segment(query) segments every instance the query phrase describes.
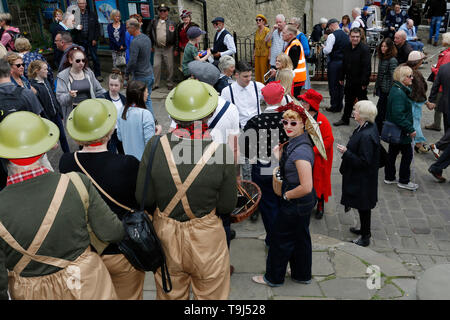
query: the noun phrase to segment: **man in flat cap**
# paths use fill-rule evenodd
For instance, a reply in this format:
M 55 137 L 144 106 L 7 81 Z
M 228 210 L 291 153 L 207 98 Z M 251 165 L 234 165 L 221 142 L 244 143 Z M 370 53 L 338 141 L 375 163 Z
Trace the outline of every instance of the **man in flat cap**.
M 176 37 L 176 24 L 167 17 L 170 9 L 167 5 L 161 4 L 158 8 L 158 19 L 154 19 L 149 25 L 147 32 L 154 46 L 152 50 L 155 53 L 154 58 L 154 71 L 155 83 L 153 89 L 157 89 L 160 85 L 160 80 L 162 63 L 164 62 L 167 68 L 167 87 L 169 90 L 173 89 L 174 58 L 174 48 Z
M 220 17 L 216 17 L 212 22 L 213 26 L 216 31 L 216 34 L 214 38 L 214 43 L 213 48 L 211 51 L 213 55 L 214 59 L 214 65 L 218 66 L 219 60 L 221 56 L 225 55 L 229 55 L 231 56 L 236 53 L 236 48 L 233 37 L 224 27 L 224 18 Z

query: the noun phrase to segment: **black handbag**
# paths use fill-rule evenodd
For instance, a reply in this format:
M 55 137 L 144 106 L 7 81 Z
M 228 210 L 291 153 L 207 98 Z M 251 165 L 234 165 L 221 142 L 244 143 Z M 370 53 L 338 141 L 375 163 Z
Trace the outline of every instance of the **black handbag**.
M 122 221 L 125 231 L 125 237 L 118 243 L 118 247 L 121 252 L 135 268 L 144 271 L 151 271 L 154 273 L 161 267 L 162 282 L 163 290 L 167 293 L 172 290 L 172 285 L 168 269 L 164 252 L 151 220 L 144 208 L 145 202 L 145 198 L 150 180 L 150 175 L 154 156 L 160 136 L 156 136 L 152 143 L 148 166 L 147 167 L 140 210 L 135 210 L 121 204 L 115 200 L 101 188 L 82 166 L 79 162 L 76 153 L 74 154 L 75 160 L 80 168 L 93 183 L 97 188 L 101 192 L 110 200 L 127 211 L 123 216 Z
M 400 144 L 401 142 L 401 138 L 402 132 L 400 128 L 395 124 L 391 122 L 386 120 L 384 122 L 381 134 L 381 140 L 391 144 Z

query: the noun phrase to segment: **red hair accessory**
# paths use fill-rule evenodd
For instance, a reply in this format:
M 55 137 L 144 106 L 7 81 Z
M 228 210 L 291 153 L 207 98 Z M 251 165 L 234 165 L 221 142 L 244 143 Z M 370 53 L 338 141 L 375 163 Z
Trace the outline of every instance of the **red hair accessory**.
M 291 102 L 287 104 L 276 109 L 277 112 L 284 112 L 288 110 L 291 110 L 299 114 L 300 117 L 303 123 L 305 124 L 308 118 L 305 112 L 305 109 L 301 106 L 296 105 L 294 102 Z

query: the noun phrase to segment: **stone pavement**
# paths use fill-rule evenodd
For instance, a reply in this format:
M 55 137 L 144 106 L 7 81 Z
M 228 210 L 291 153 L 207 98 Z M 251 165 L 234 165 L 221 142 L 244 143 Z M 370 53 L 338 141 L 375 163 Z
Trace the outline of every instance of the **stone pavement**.
M 236 239 L 231 242 L 231 261 L 236 269 L 231 279 L 231 299 L 415 299 L 416 283 L 425 270 L 437 264 L 445 264 L 450 262 L 450 183 L 437 184 L 427 170 L 434 160 L 433 154 L 414 154 L 413 180 L 420 185 L 416 192 L 399 189 L 396 185 L 387 185 L 383 184 L 384 170 L 379 171 L 379 200 L 377 206 L 372 212 L 372 234 L 371 245 L 366 249 L 347 242 L 356 237 L 349 232 L 349 227 L 359 224 L 358 212 L 354 210 L 346 213 L 340 203 L 341 189 L 341 176 L 338 170 L 342 160 L 335 147 L 332 175 L 332 185 L 333 195 L 326 204 L 324 217 L 320 220 L 311 217 L 310 229 L 313 236 L 313 268 L 314 282 L 309 285 L 295 284 L 287 277 L 284 287 L 272 288 L 253 283 L 250 277 L 265 270 L 265 249 L 263 241 L 258 238 L 264 231 L 260 217 L 256 223 L 246 221 L 232 226 L 237 232 Z M 152 93 L 153 106 L 158 120 L 166 132 L 169 126 L 169 120 L 164 107 L 164 101 L 169 90 L 161 88 Z M 325 97 L 321 105 L 321 110 L 333 124 L 342 115 L 325 112 L 325 107 L 330 106 L 327 83 L 313 82 L 313 87 Z M 381 276 L 381 289 L 369 290 L 366 285 L 368 264 L 380 266 Z M 333 127 L 335 143 L 346 144 L 356 125 L 354 121 L 349 126 Z M 425 50 L 431 60 L 420 68 L 426 79 L 430 72 L 430 66 L 437 62 L 437 55 L 441 48 L 426 45 Z M 155 299 L 153 276 L 148 274 L 145 289 L 145 299 Z M 435 143 L 444 132 L 422 130 L 429 143 Z M 432 123 L 434 112 L 424 107 L 422 125 Z M 49 152 L 49 159 L 56 169 L 61 153 L 60 149 Z M 372 96 L 374 83 L 369 88 L 369 99 L 376 103 L 378 98 Z M 450 179 L 450 170 L 446 169 L 443 175 Z M 74 150 L 74 145 L 71 141 L 71 149 Z M 429 91 L 432 85 L 428 81 Z

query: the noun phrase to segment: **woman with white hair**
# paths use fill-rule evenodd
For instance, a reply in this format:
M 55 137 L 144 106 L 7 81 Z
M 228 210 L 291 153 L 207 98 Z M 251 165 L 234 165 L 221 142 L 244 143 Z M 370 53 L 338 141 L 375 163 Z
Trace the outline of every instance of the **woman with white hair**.
M 319 23 L 314 26 L 310 37 L 313 42 L 320 42 L 321 39 L 324 34 L 328 20 L 327 18 L 322 17 L 321 19 L 320 17 Z
M 112 54 L 113 68 L 117 68 L 121 70 L 122 73 L 124 73 L 126 64 L 126 51 L 125 51 L 127 47 L 125 43 L 125 38 L 126 28 L 125 24 L 121 22 L 121 13 L 117 10 L 113 10 L 110 15 L 110 17 L 113 22 L 109 24 L 107 28 L 109 37 L 109 43 Z
M 235 69 L 235 61 L 233 57 L 226 55 L 225 55 L 220 58 L 218 67 L 220 71 L 220 75 L 219 79 L 215 85 L 214 86 L 214 87 L 218 92 L 220 94 L 224 88 L 233 83 L 232 77 L 234 73 Z
M 413 153 L 411 144 L 416 135 L 413 123 L 413 114 L 412 103 L 409 97 L 411 93 L 411 88 L 413 77 L 413 70 L 408 66 L 401 66 L 395 69 L 393 77 L 394 82 L 389 94 L 386 115 L 386 120 L 394 124 L 401 129 L 401 138 L 399 144 L 390 143 L 387 162 L 385 168 L 385 178 L 384 182 L 387 184 L 396 184 L 400 188 L 414 191 L 418 189 L 418 185 L 410 181 L 410 167 L 413 157 Z M 395 163 L 397 156 L 401 151 L 402 157 L 400 165 L 399 176 L 399 181 L 396 180 L 396 172 Z
M 340 172 L 342 175 L 342 191 L 341 204 L 345 206 L 347 212 L 350 208 L 357 209 L 360 217 L 360 229 L 350 228 L 351 232 L 361 236 L 352 242 L 361 246 L 368 246 L 370 243 L 371 231 L 370 233 L 371 211 L 376 205 L 377 201 L 379 160 L 380 158 L 380 139 L 376 124 L 374 123 L 377 112 L 376 106 L 370 101 L 366 100 L 360 100 L 354 107 L 353 116 L 358 125 L 346 146 L 338 144 L 337 149 L 342 155 L 342 162 L 340 168 Z

